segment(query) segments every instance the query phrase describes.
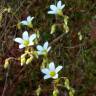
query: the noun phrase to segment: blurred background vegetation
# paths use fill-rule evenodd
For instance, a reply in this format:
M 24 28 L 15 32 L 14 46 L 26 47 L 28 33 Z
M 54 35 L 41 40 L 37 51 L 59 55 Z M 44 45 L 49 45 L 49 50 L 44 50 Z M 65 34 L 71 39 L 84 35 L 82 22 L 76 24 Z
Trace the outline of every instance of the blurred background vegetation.
M 35 17 L 34 22 L 34 27 L 38 29 L 40 32 L 41 37 L 40 39 L 40 43 L 44 42 L 47 40 L 49 41 L 51 46 L 52 46 L 52 49 L 49 55 L 49 58 L 54 61 L 58 64 L 60 64 L 64 66 L 64 68 L 61 75 L 64 76 L 68 77 L 71 82 L 71 86 L 75 89 L 75 96 L 96 96 L 96 0 L 62 0 L 62 2 L 66 5 L 63 11 L 65 15 L 69 16 L 69 20 L 68 24 L 70 29 L 69 33 L 62 36 L 63 33 L 62 30 L 58 29 L 56 31 L 53 35 L 50 35 L 51 25 L 56 22 L 56 21 L 53 15 L 48 15 L 47 12 L 49 10 L 49 6 L 50 4 L 54 4 L 55 0 L 0 0 L 0 17 L 2 17 L 2 19 L 0 19 L 0 93 L 1 95 L 4 90 L 4 88 L 6 89 L 4 94 L 4 96 L 36 96 L 35 91 L 38 88 L 39 84 L 42 88 L 42 92 L 41 96 L 51 96 L 52 90 L 50 84 L 50 80 L 46 81 L 44 81 L 40 72 L 40 69 L 38 69 L 40 65 L 41 60 L 32 62 L 33 63 L 26 67 L 20 67 L 20 66 L 19 62 L 15 61 L 11 66 L 12 67 L 8 70 L 4 70 L 3 66 L 5 58 L 12 57 L 10 56 L 17 57 L 21 55 L 22 51 L 18 49 L 18 44 L 15 44 L 13 40 L 16 36 L 21 36 L 22 32 L 26 29 L 27 31 L 28 29 L 31 34 L 34 30 L 23 28 L 25 29 L 19 30 L 17 28 L 17 23 L 21 20 L 25 19 L 26 17 L 30 15 Z M 9 8 L 8 7 L 12 8 L 10 13 L 6 12 L 3 12 L 5 8 Z M 6 86 L 6 88 L 4 86 L 7 72 L 8 72 L 8 80 Z M 65 91 L 61 89 L 60 90 L 60 96 L 65 96 Z M 78 33 L 79 31 L 82 35 L 82 39 L 80 42 L 79 38 Z

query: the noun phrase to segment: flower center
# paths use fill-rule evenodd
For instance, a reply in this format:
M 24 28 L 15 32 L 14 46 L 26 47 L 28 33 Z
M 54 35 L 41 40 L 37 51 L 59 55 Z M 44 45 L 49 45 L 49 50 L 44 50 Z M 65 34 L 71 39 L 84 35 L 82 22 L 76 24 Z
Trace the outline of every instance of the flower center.
M 27 46 L 29 45 L 29 40 L 24 40 L 23 43 L 26 47 Z
M 53 71 L 52 71 L 49 73 L 51 77 L 54 77 L 56 73 Z

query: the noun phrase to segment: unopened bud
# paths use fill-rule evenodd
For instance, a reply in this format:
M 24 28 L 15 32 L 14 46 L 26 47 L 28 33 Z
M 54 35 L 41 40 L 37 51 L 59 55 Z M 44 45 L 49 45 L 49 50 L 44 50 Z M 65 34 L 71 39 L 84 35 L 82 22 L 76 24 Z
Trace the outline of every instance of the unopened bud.
M 68 80 L 66 77 L 64 84 L 67 89 L 70 90 L 69 78 Z
M 75 92 L 76 91 L 72 88 L 70 88 L 69 92 L 69 96 L 74 96 Z
M 68 23 L 68 21 L 69 17 L 65 15 L 64 18 L 64 22 L 66 26 Z
M 49 34 L 53 34 L 56 30 L 56 24 L 53 24 L 51 27 L 51 33 Z
M 7 58 L 5 61 L 4 67 L 5 69 L 8 68 L 9 62 Z
M 80 42 L 83 38 L 81 32 L 78 33 L 79 38 Z
M 21 29 L 21 26 L 20 22 L 17 24 L 17 28 L 20 29 Z
M 38 88 L 36 91 L 36 95 L 39 96 L 41 92 L 41 87 L 39 85 Z
M 67 25 L 63 24 L 64 31 L 67 33 L 69 32 L 69 27 Z
M 21 57 L 21 58 L 25 58 L 26 54 L 22 54 Z
M 53 96 L 58 96 L 59 92 L 57 88 L 55 88 L 53 92 Z
M 68 33 L 69 32 L 68 21 L 69 17 L 68 16 L 64 16 L 64 20 L 63 27 L 65 32 Z
M 26 60 L 26 64 L 28 64 L 32 62 L 33 58 L 32 56 Z
M 21 67 L 26 61 L 26 59 L 25 58 L 21 58 Z

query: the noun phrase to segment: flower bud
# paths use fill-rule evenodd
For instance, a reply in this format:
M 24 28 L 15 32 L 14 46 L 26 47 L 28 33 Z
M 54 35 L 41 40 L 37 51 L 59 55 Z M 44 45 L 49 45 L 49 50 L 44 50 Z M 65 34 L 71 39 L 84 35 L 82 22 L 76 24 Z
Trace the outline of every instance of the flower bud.
M 20 22 L 17 24 L 17 28 L 20 29 L 21 29 L 21 26 Z
M 69 81 L 66 77 L 64 84 L 67 89 L 70 90 L 70 86 Z
M 78 33 L 79 38 L 80 42 L 83 38 L 81 32 Z
M 26 61 L 26 60 L 23 56 L 23 58 L 21 58 L 21 67 Z
M 41 92 L 41 87 L 39 85 L 38 88 L 36 91 L 36 95 L 39 96 Z
M 32 63 L 30 62 L 33 60 L 33 56 L 32 56 L 26 60 L 26 64 Z
M 26 54 L 27 53 L 23 54 L 22 53 L 21 58 L 25 58 Z
M 63 27 L 66 33 L 70 32 L 69 31 L 68 22 L 69 17 L 68 16 L 64 16 L 64 20 Z
M 55 88 L 53 92 L 53 96 L 58 96 L 59 92 L 57 88 Z
M 70 88 L 69 92 L 69 96 L 74 96 L 75 92 L 76 91 L 72 88 Z
M 56 24 L 53 24 L 51 27 L 51 33 L 49 34 L 53 34 L 56 30 Z
M 69 32 L 69 27 L 67 25 L 63 24 L 64 31 L 67 33 Z
M 69 16 L 68 18 L 68 16 L 64 16 L 64 22 L 66 26 L 68 23 Z
M 5 61 L 4 67 L 5 69 L 8 68 L 9 62 L 7 58 Z

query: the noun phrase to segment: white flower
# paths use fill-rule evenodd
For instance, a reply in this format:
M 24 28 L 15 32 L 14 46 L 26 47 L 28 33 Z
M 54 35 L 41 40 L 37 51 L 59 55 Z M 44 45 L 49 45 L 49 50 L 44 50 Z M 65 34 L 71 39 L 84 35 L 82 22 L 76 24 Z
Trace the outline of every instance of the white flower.
M 37 45 L 37 49 L 38 51 L 37 50 L 38 55 L 45 55 L 50 51 L 51 47 L 48 47 L 48 42 L 45 42 L 43 46 L 39 45 Z
M 58 72 L 64 67 L 62 66 L 58 66 L 56 69 L 55 66 L 54 62 L 52 62 L 49 64 L 49 68 L 47 68 L 41 69 L 41 72 L 45 74 L 44 79 L 53 78 L 53 79 L 57 79 L 58 77 Z
M 34 45 L 34 39 L 36 38 L 36 34 L 31 34 L 33 35 L 29 36 L 27 31 L 24 31 L 23 35 L 22 33 L 22 38 L 18 38 L 20 37 L 14 39 L 15 42 L 19 43 L 19 47 L 20 49 L 28 46 Z
M 50 9 L 52 10 L 48 11 L 48 14 L 54 14 L 57 15 L 55 14 L 62 16 L 63 14 L 62 10 L 65 6 L 65 4 L 63 4 L 63 6 L 61 1 L 59 1 L 57 2 L 57 6 L 55 5 L 50 5 Z
M 29 16 L 28 15 L 27 20 L 24 20 L 20 22 L 22 25 L 25 25 L 31 28 L 33 27 L 32 24 L 32 20 L 35 18 L 33 17 Z

